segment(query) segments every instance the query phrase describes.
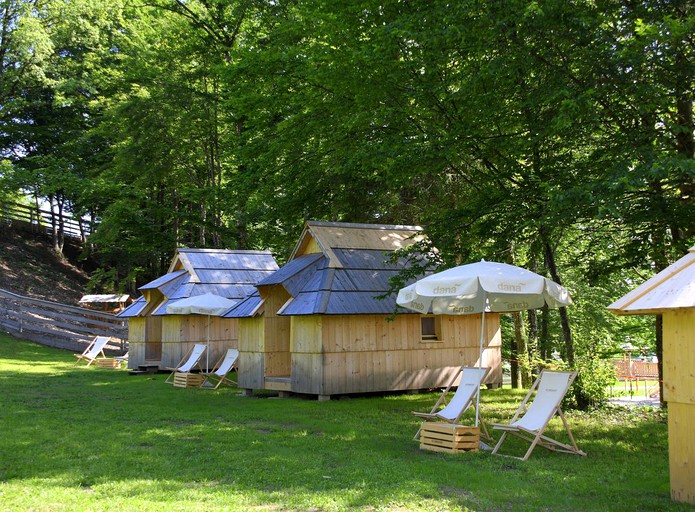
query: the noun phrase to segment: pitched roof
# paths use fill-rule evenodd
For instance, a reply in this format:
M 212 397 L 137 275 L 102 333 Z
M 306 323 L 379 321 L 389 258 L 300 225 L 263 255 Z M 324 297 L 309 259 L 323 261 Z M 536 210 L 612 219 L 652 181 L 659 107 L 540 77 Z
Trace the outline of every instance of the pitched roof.
M 308 222 L 290 261 L 279 270 L 267 278 L 258 282 L 256 287 L 260 289 L 281 284 L 292 297 L 277 314 L 283 315 L 344 314 L 392 314 L 396 307 L 394 293 L 383 299 L 376 298 L 389 293 L 390 278 L 396 276 L 408 263 L 403 259 L 394 263 L 388 257 L 389 253 L 423 239 L 421 228 L 406 226 L 394 226 Z M 232 317 L 249 317 L 257 313 L 263 302 L 259 293 L 252 295 L 229 311 L 225 316 Z
M 619 315 L 642 314 L 657 314 L 664 311 L 669 310 L 695 307 L 695 247 L 691 247 L 688 254 L 610 305 L 608 309 Z
M 266 251 L 253 251 L 179 248 L 174 256 L 168 273 L 141 287 L 140 291 L 157 290 L 158 303 L 153 305 L 154 309 L 147 308 L 143 298 L 139 299 L 129 308 L 120 313 L 120 317 L 141 316 L 146 309 L 151 310 L 153 315 L 165 315 L 167 305 L 181 299 L 211 293 L 223 297 L 240 301 L 248 295 L 256 291 L 254 284 L 269 276 L 279 268 L 270 252 Z
M 340 268 L 346 265 L 335 251 L 339 249 L 372 250 L 384 252 L 404 248 L 425 238 L 420 226 L 411 226 L 328 222 L 308 221 L 290 258 L 291 260 L 298 256 L 312 252 L 321 252 L 328 258 L 330 267 Z

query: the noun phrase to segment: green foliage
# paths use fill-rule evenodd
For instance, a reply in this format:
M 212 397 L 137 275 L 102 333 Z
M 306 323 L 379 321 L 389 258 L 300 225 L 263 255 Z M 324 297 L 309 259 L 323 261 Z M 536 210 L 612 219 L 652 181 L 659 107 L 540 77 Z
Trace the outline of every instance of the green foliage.
M 596 407 L 603 406 L 607 401 L 609 397 L 608 390 L 615 380 L 615 367 L 606 359 L 601 357 L 595 352 L 590 347 L 584 347 L 587 351 L 578 354 L 576 362 L 576 368 L 578 372 L 577 378 L 573 387 L 574 391 L 574 397 L 577 407 L 582 410 L 586 410 L 592 407 Z
M 549 312 L 525 317 L 530 349 L 514 356 L 523 361 L 545 360 L 555 350 L 568 360 L 583 351 L 581 340 L 595 340 L 601 353 L 609 353 L 629 338 L 643 346 L 656 346 L 651 319 L 618 320 L 604 310 L 608 304 L 695 245 L 695 171 L 692 106 L 694 13 L 691 3 L 680 0 L 641 3 L 541 2 L 336 2 L 305 0 L 295 2 L 159 0 L 143 4 L 100 0 L 48 1 L 6 0 L 0 51 L 0 156 L 12 160 L 10 190 L 23 190 L 101 222 L 90 243 L 101 267 L 93 280 L 131 289 L 163 273 L 176 246 L 272 249 L 281 262 L 290 252 L 306 219 L 423 225 L 446 267 L 484 258 L 514 263 L 563 282 L 576 301 L 565 313 Z

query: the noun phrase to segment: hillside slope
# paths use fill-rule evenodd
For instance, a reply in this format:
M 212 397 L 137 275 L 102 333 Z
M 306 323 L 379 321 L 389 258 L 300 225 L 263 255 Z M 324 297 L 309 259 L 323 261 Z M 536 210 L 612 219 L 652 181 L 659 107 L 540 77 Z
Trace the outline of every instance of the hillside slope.
M 15 230 L 0 224 L 0 288 L 22 295 L 75 305 L 84 294 L 88 280 L 87 273 L 55 254 L 47 237 L 43 235 Z

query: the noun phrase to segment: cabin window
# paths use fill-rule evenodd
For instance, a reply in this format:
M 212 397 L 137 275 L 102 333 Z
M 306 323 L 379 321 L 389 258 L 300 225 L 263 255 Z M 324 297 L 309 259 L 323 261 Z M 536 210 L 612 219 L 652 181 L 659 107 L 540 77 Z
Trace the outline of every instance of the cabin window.
M 430 315 L 426 316 L 421 316 L 421 337 L 422 341 L 440 341 L 440 318 Z

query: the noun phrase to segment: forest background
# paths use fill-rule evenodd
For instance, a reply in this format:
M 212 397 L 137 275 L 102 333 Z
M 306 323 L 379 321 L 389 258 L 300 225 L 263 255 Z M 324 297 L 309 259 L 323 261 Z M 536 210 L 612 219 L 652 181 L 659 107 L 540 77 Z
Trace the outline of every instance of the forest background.
M 690 0 L 409 1 L 235 0 L 0 0 L 0 200 L 26 197 L 98 223 L 87 248 L 100 267 L 92 275 L 93 289 L 130 291 L 164 273 L 176 246 L 269 249 L 284 262 L 306 219 L 422 225 L 446 266 L 484 259 L 508 262 L 535 270 L 568 287 L 575 303 L 565 311 L 518 314 L 505 324 L 505 355 L 523 367 L 556 353 L 571 366 L 589 369 L 584 375 L 607 375 L 604 358 L 628 342 L 660 353 L 659 318 L 618 319 L 605 312 L 605 306 L 695 246 L 693 82 L 695 18 Z

